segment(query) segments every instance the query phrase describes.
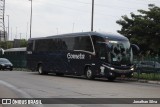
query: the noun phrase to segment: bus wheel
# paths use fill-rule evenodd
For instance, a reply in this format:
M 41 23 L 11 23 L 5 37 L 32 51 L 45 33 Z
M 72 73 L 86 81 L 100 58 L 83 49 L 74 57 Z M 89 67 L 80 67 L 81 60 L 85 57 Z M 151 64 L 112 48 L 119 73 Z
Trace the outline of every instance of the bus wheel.
M 87 67 L 85 73 L 86 78 L 92 80 L 90 79 L 94 79 L 96 77 L 93 75 L 93 71 L 89 68 L 91 67 Z
M 44 72 L 42 69 L 42 65 L 39 65 L 38 68 L 38 72 L 41 76 L 42 74 L 43 76 Z

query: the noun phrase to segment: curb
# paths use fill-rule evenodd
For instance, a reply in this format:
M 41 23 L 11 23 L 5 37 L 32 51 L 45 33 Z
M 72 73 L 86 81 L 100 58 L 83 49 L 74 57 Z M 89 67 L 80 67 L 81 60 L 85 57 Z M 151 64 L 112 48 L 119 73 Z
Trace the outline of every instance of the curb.
M 156 84 L 160 85 L 160 81 L 154 81 L 142 80 L 138 80 L 138 82 L 145 83 Z

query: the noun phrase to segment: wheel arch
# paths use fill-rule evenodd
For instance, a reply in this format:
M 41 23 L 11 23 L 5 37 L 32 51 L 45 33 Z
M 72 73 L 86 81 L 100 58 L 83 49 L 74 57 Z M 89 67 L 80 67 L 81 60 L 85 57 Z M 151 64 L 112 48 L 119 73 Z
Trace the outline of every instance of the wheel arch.
M 86 64 L 84 68 L 84 75 L 86 74 L 86 70 L 89 66 L 91 69 L 92 65 L 90 64 Z

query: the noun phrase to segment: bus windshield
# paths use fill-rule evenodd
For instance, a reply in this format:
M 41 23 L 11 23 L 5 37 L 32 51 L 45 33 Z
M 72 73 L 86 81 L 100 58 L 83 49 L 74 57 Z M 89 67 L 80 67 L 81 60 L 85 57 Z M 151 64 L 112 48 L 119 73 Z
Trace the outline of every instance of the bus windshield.
M 107 44 L 109 44 L 110 49 L 110 53 L 109 62 L 114 65 L 121 65 L 126 66 L 132 63 L 133 56 L 131 47 L 129 41 L 117 41 L 109 40 Z

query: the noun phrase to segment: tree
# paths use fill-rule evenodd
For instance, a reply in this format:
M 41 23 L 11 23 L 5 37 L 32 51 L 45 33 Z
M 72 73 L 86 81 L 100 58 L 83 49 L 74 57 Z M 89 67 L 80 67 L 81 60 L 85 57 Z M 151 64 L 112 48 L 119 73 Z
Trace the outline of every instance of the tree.
M 27 47 L 27 41 L 25 39 L 21 39 L 20 43 L 20 47 Z
M 13 48 L 13 42 L 9 41 L 0 41 L 0 48 L 6 49 L 9 48 Z
M 149 53 L 151 52 L 155 54 L 160 54 L 160 7 L 158 7 L 152 4 L 149 4 L 148 7 L 149 7 L 148 10 L 138 10 L 139 13 L 141 13 L 137 15 L 133 13 L 129 14 L 131 15 L 131 18 L 125 15 L 121 17 L 123 18 L 115 22 L 123 27 L 120 29 L 122 30 L 118 30 L 119 33 L 124 35 L 124 36 L 128 37 L 132 44 L 133 43 L 138 44 L 140 48 L 142 53 Z

